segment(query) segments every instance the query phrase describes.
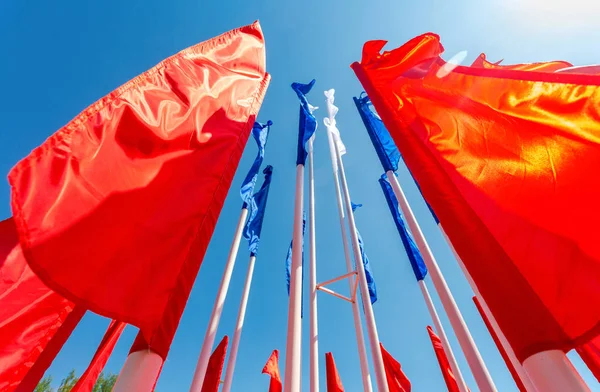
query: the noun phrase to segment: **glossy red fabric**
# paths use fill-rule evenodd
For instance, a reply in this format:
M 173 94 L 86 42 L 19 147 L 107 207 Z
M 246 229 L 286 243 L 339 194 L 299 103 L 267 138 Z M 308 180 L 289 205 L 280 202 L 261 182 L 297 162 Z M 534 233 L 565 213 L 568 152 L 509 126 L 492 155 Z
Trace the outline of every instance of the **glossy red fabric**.
M 438 363 L 449 392 L 459 392 L 460 390 L 454 375 L 450 366 L 449 361 L 446 354 L 440 339 L 433 331 L 432 326 L 427 326 L 427 330 L 429 334 Z
M 597 337 L 588 342 L 587 343 L 577 347 L 576 350 L 589 369 L 598 381 L 600 383 L 600 336 Z
M 228 343 L 228 337 L 226 334 L 222 340 L 210 356 L 207 369 L 201 392 L 218 392 L 220 383 L 221 376 L 224 365 Z
M 491 324 L 488 317 L 485 313 L 477 297 L 474 295 L 473 300 L 492 338 L 508 369 L 512 376 L 514 381 L 520 392 L 527 392 L 527 391 L 515 368 L 509 358 L 507 353 L 498 336 Z
M 12 207 L 24 254 L 31 268 L 51 288 L 70 300 L 99 314 L 138 326 L 155 350 L 165 356 L 180 318 L 270 79 L 265 70 L 265 49 L 262 31 L 256 22 L 184 50 L 130 81 L 89 107 L 14 167 L 9 175 L 12 192 Z
M 127 324 L 119 321 L 113 320 L 110 324 L 95 354 L 87 368 L 76 384 L 71 390 L 71 392 L 91 392 L 106 364 L 126 325 Z
M 282 383 L 278 364 L 279 360 L 279 350 L 274 350 L 264 367 L 262 373 L 270 376 L 271 378 L 268 392 L 282 392 Z
M 384 347 L 382 343 L 380 343 L 381 352 L 384 365 L 389 392 L 411 392 L 411 384 L 409 380 L 403 372 L 400 363 L 395 359 L 392 356 Z
M 326 370 L 327 388 L 327 392 L 345 392 L 335 364 L 334 358 L 331 352 L 325 353 L 326 359 Z
M 600 193 L 600 177 L 591 174 L 590 169 L 600 166 L 600 77 L 593 75 L 525 71 L 504 66 L 493 68 L 456 66 L 445 63 L 439 56 L 443 51 L 437 35 L 429 33 L 412 40 L 401 48 L 381 54 L 366 44 L 362 62 L 352 66 L 397 145 L 428 203 L 432 207 L 519 360 L 541 351 L 553 349 L 569 350 L 600 334 L 600 244 L 597 239 L 596 225 L 600 218 L 600 209 L 596 208 Z
M 31 391 L 37 384 L 50 364 L 85 312 L 82 308 L 69 317 L 74 308 L 73 303 L 53 292 L 38 279 L 28 266 L 23 256 L 13 220 L 9 219 L 0 222 L 0 391 L 13 391 L 22 384 L 20 391 Z

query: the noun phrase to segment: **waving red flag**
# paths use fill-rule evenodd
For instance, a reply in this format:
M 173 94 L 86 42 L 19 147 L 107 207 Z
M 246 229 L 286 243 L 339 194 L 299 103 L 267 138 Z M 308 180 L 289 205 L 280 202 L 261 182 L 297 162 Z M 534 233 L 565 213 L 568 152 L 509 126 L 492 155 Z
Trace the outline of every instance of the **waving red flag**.
M 327 392 L 344 392 L 344 388 L 338 373 L 332 353 L 329 352 L 325 354 L 326 356 L 326 366 L 327 388 Z
M 226 334 L 222 340 L 210 356 L 207 369 L 201 392 L 218 392 L 219 388 L 221 375 L 224 365 L 228 343 L 228 337 Z
M 577 347 L 576 350 L 589 369 L 598 381 L 600 383 L 600 335 L 585 344 Z
M 184 50 L 130 81 L 89 107 L 14 167 L 9 175 L 12 191 L 12 208 L 24 254 L 31 268 L 49 287 L 70 300 L 102 315 L 138 326 L 154 350 L 165 356 L 204 255 L 270 78 L 265 69 L 265 52 L 263 36 L 258 23 L 237 29 Z
M 411 383 L 402 370 L 400 364 L 397 360 L 393 358 L 391 354 L 384 348 L 382 343 L 380 343 L 380 346 L 387 380 L 389 392 L 411 392 Z
M 271 377 L 270 384 L 268 392 L 282 392 L 282 383 L 280 375 L 278 362 L 279 362 L 279 350 L 274 350 L 264 367 L 262 371 L 263 374 L 267 374 Z
M 460 390 L 454 375 L 452 371 L 446 354 L 440 339 L 433 331 L 432 326 L 427 326 L 427 330 L 429 334 L 438 363 L 449 392 L 459 392 Z
M 410 170 L 517 356 L 522 361 L 535 353 L 552 349 L 569 350 L 600 334 L 600 250 L 595 225 L 600 219 L 600 209 L 596 208 L 600 193 L 600 178 L 590 174 L 590 168 L 600 166 L 600 145 L 596 139 L 600 132 L 600 77 L 586 74 L 538 72 L 499 66 L 490 68 L 458 66 L 446 63 L 439 56 L 444 51 L 436 34 L 427 33 L 390 52 L 379 53 L 385 42 L 365 44 L 362 61 L 352 66 L 393 138 Z M 563 71 L 569 63 L 549 67 L 537 66 L 538 70 Z

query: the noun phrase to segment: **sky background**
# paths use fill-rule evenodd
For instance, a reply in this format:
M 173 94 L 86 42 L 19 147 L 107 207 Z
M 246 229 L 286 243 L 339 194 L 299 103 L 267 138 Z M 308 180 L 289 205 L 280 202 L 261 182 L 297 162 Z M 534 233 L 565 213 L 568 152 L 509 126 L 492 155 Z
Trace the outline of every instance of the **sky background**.
M 281 350 L 280 367 L 284 372 L 287 317 L 287 302 L 284 261 L 292 232 L 295 174 L 295 155 L 298 121 L 298 101 L 290 86 L 293 81 L 307 82 L 316 77 L 317 83 L 307 99 L 320 108 L 316 113 L 320 125 L 315 143 L 317 263 L 319 282 L 345 273 L 331 165 L 322 119 L 326 114 L 323 90 L 336 88 L 337 121 L 349 153 L 344 158 L 352 200 L 365 206 L 356 215 L 378 289 L 379 300 L 374 306 L 380 339 L 402 365 L 416 392 L 446 390 L 426 330 L 430 319 L 377 181 L 383 172 L 351 98 L 363 90 L 348 65 L 360 58 L 363 42 L 373 39 L 387 39 L 389 50 L 428 30 L 440 34 L 447 60 L 460 51 L 467 51 L 467 65 L 484 51 L 492 62 L 503 59 L 508 63 L 566 59 L 576 65 L 598 63 L 600 2 L 580 0 L 486 0 L 352 1 L 348 0 L 296 1 L 107 0 L 99 1 L 64 0 L 60 1 L 0 0 L 0 173 L 4 174 L 18 161 L 86 107 L 130 79 L 178 51 L 226 31 L 259 19 L 266 38 L 267 68 L 273 77 L 258 119 L 274 121 L 265 160 L 275 168 L 232 391 L 267 391 L 270 378 L 260 373 L 273 348 Z M 191 380 L 240 209 L 239 187 L 257 151 L 251 140 L 243 156 L 157 386 L 158 392 L 187 391 Z M 404 167 L 400 170 L 400 180 L 499 391 L 517 390 L 473 304 L 471 291 Z M 342 381 L 349 392 L 361 390 L 359 365 L 350 304 L 321 293 L 318 298 L 321 387 L 325 391 L 325 352 L 333 352 Z M 73 368 L 81 375 L 91 358 L 110 320 L 88 313 L 49 370 L 55 385 Z M 232 336 L 249 255 L 245 242 L 239 253 L 217 338 Z M 118 374 L 138 329 L 128 325 L 105 369 Z M 308 391 L 308 316 L 303 320 L 303 390 Z M 478 390 L 452 333 L 449 337 L 471 391 Z M 11 216 L 7 181 L 0 181 L 0 219 Z M 600 390 L 599 385 L 577 357 L 569 355 L 593 390 Z M 331 288 L 346 294 L 347 283 L 341 282 Z M 444 326 L 450 330 L 446 317 L 442 315 Z

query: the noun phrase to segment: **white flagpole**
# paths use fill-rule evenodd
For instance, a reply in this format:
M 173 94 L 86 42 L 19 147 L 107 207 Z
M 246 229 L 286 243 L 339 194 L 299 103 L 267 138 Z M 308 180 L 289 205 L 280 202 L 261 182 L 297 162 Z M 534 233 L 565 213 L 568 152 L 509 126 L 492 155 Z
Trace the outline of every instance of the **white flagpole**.
M 304 164 L 298 164 L 296 168 L 296 190 L 294 212 L 294 222 L 292 252 L 292 261 L 290 279 L 290 292 L 288 310 L 288 322 L 286 352 L 286 358 L 284 382 L 284 392 L 300 392 L 301 388 L 301 336 L 302 332 L 301 327 L 302 276 L 303 221 Z
M 239 346 L 248 300 L 253 274 L 256 256 L 252 255 L 249 260 L 247 273 L 237 318 L 236 327 L 232 341 L 232 345 L 227 364 L 225 377 L 222 392 L 230 392 L 231 387 Z
M 225 268 L 220 284 L 204 339 L 200 354 L 194 374 L 190 392 L 201 392 L 207 368 L 218 327 L 224 304 L 226 298 L 231 277 L 237 256 L 243 230 L 248 213 L 248 209 L 244 207 L 241 211 L 231 247 L 229 253 Z
M 497 390 L 464 320 L 442 274 L 436 261 L 414 216 L 406 198 L 394 173 L 390 170 L 385 173 L 392 187 L 401 209 L 405 217 L 426 265 L 435 287 L 462 349 L 479 388 L 481 392 L 495 392 Z
M 113 388 L 113 392 L 128 392 L 132 391 L 141 392 L 152 392 L 157 379 L 163 364 L 163 360 L 161 356 L 149 349 L 134 352 L 129 354 Z
M 309 230 L 309 264 L 310 304 L 310 392 L 319 392 L 319 380 L 318 325 L 317 297 L 316 260 L 316 246 L 315 223 L 315 205 L 314 182 L 314 176 L 313 145 L 314 135 L 308 142 L 308 160 L 309 182 L 309 212 L 308 216 Z
M 328 138 L 333 172 L 336 191 L 337 203 L 345 258 L 348 274 L 354 271 L 352 264 L 347 236 L 347 232 L 345 224 L 345 216 L 341 192 L 339 183 L 339 179 L 335 149 L 336 149 L 332 133 L 328 129 Z M 353 317 L 358 348 L 360 365 L 362 377 L 363 389 L 366 392 L 372 392 L 372 386 L 362 326 L 360 315 L 359 303 L 355 300 L 352 304 Z M 352 281 L 348 280 L 350 291 L 353 288 Z
M 467 385 L 461 372 L 454 354 L 451 347 L 445 331 L 442 325 L 438 314 L 424 280 L 419 280 L 418 283 L 426 303 L 428 309 L 433 321 L 436 331 L 448 358 L 450 367 L 456 380 L 460 392 L 468 392 L 469 390 Z
M 379 392 L 389 392 L 380 346 L 376 324 L 367 284 L 366 275 L 364 269 L 362 257 L 360 250 L 354 217 L 352 210 L 350 194 L 348 188 L 343 162 L 336 142 L 336 157 L 341 178 L 341 182 L 347 216 L 349 221 L 350 233 L 353 247 L 354 257 L 359 278 L 362 300 L 366 321 L 367 331 L 369 336 L 369 340 L 376 381 Z

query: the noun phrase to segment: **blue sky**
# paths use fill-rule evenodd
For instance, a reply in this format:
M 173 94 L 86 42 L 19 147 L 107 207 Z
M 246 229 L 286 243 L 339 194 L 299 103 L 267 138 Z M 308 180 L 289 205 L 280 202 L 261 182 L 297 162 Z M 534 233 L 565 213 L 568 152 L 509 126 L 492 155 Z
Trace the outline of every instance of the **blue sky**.
M 282 351 L 280 366 L 283 373 L 287 318 L 287 303 L 284 262 L 292 231 L 295 161 L 299 101 L 289 86 L 294 81 L 318 80 L 308 100 L 320 108 L 316 113 L 320 124 L 315 146 L 318 281 L 324 281 L 345 272 L 328 148 L 322 119 L 326 114 L 323 91 L 335 87 L 339 129 L 349 152 L 344 158 L 353 201 L 364 205 L 355 218 L 363 236 L 379 292 L 379 300 L 374 307 L 381 342 L 402 364 L 416 391 L 442 391 L 445 387 L 425 328 L 430 320 L 377 181 L 382 170 L 351 99 L 363 90 L 348 65 L 360 57 L 363 42 L 372 39 L 387 39 L 390 49 L 425 31 L 440 33 L 447 59 L 466 49 L 468 64 L 482 51 L 493 61 L 504 59 L 506 63 L 563 59 L 578 65 L 600 62 L 600 56 L 594 51 L 600 38 L 600 29 L 594 19 L 600 7 L 589 1 L 525 0 L 480 0 L 361 1 L 339 0 L 315 1 L 211 1 L 105 0 L 101 2 L 66 0 L 55 2 L 25 0 L 0 2 L 0 87 L 0 173 L 7 173 L 15 163 L 84 108 L 123 83 L 181 49 L 259 18 L 266 36 L 267 68 L 273 77 L 258 119 L 274 121 L 265 160 L 275 168 L 233 386 L 234 391 L 267 391 L 269 377 L 259 374 L 273 348 Z M 159 392 L 188 390 L 241 204 L 238 188 L 257 151 L 251 141 L 243 156 L 157 387 Z M 404 168 L 399 175 L 434 252 L 500 392 L 517 390 L 471 300 L 471 291 Z M 343 382 L 349 392 L 360 390 L 360 374 L 350 306 L 334 297 L 318 295 L 321 385 L 325 389 L 324 353 L 332 350 Z M 85 317 L 48 372 L 58 381 L 73 368 L 80 374 L 85 369 L 109 321 L 93 314 Z M 217 337 L 232 335 L 249 255 L 244 244 L 240 252 Z M 119 372 L 137 330 L 128 326 L 105 370 Z M 5 181 L 0 182 L 0 217 L 9 217 L 9 187 Z M 453 335 L 451 341 L 472 392 L 477 389 Z M 600 388 L 577 358 L 574 362 L 593 389 Z M 304 355 L 303 390 L 308 390 L 308 358 Z M 307 355 L 308 318 L 304 318 L 304 351 Z M 345 293 L 348 285 L 341 283 L 333 288 Z

